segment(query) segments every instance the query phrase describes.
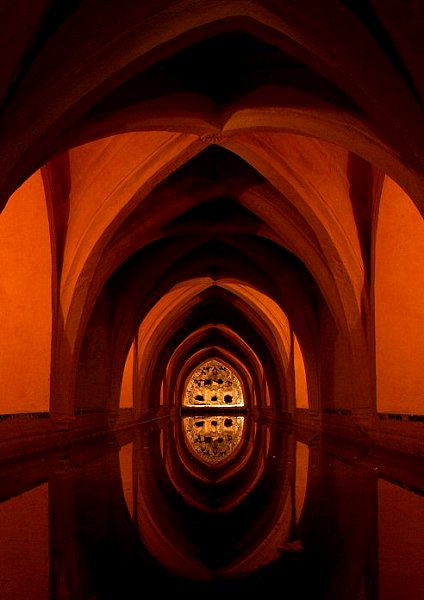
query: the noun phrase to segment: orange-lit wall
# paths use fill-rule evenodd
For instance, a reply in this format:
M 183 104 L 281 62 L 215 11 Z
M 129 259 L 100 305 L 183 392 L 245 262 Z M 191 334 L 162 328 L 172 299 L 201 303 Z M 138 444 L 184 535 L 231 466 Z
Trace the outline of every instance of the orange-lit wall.
M 1 268 L 0 291 L 0 317 L 1 323 L 0 346 L 0 413 L 49 411 L 50 369 L 50 340 L 52 327 L 51 272 L 51 256 L 49 228 L 43 185 L 40 172 L 37 172 L 16 191 L 0 215 L 0 260 Z
M 294 338 L 294 343 L 293 347 L 294 357 L 295 383 L 295 390 L 296 408 L 307 408 L 309 407 L 306 375 L 303 357 L 296 335 Z
M 379 516 L 379 582 L 380 598 L 386 600 L 398 600 L 402 598 L 414 600 L 424 598 L 423 562 L 424 552 L 424 497 L 380 479 L 378 488 Z
M 133 408 L 133 384 L 134 362 L 134 345 L 132 345 L 128 354 L 125 365 L 123 375 L 121 388 L 120 403 L 120 408 Z
M 2 600 L 18 600 L 27 598 L 33 600 L 46 600 L 49 596 L 49 542 L 48 519 L 48 485 L 44 484 L 32 490 L 0 504 L 0 596 Z
M 382 412 L 424 413 L 423 391 L 424 387 L 424 252 L 424 222 L 414 204 L 398 185 L 386 176 L 382 193 L 378 220 L 375 250 L 375 309 L 377 392 L 377 410 Z

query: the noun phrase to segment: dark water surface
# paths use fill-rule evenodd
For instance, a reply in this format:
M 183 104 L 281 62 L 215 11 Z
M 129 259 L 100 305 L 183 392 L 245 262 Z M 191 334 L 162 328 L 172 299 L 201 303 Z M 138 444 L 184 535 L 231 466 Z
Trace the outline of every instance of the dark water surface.
M 252 598 L 266 594 L 285 599 L 372 600 L 424 600 L 424 475 L 421 463 L 396 456 L 377 455 L 363 449 L 335 445 L 309 433 L 290 430 L 276 423 L 251 420 L 246 414 L 188 414 L 174 421 L 158 420 L 89 445 L 72 447 L 61 453 L 0 466 L 0 600 L 122 600 L 183 594 L 188 598 Z

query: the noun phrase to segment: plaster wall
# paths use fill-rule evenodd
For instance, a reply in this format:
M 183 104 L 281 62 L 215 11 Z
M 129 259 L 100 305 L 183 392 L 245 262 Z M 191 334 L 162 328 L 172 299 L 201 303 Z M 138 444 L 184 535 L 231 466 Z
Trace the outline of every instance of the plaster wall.
M 1 267 L 0 290 L 0 319 L 1 325 L 0 348 L 0 413 L 49 411 L 52 315 L 51 280 L 52 274 L 49 226 L 42 179 L 39 170 L 13 194 L 0 216 L 0 261 Z
M 424 385 L 424 340 L 422 324 L 424 320 L 424 271 L 423 267 L 424 245 L 424 222 L 417 209 L 405 192 L 390 178 L 386 176 L 383 187 L 379 212 L 375 250 L 375 322 L 376 344 L 377 394 L 377 408 L 378 412 L 424 413 L 423 393 Z

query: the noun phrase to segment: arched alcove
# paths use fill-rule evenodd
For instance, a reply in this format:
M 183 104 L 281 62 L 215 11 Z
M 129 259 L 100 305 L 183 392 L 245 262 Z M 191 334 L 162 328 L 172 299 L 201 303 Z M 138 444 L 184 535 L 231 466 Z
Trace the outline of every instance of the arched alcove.
M 190 375 L 186 383 L 183 399 L 181 404 L 182 408 L 211 408 L 219 410 L 231 408 L 244 408 L 245 404 L 242 383 L 236 373 L 222 362 L 217 359 L 211 359 L 198 366 Z
M 50 226 L 47 209 L 45 190 L 39 170 L 15 192 L 0 216 L 0 250 L 1 272 L 0 297 L 1 330 L 0 347 L 0 413 L 50 412 L 51 359 L 51 349 L 53 330 L 52 289 L 52 274 L 53 264 Z
M 0 176 L 2 283 L 0 306 L 4 332 L 0 365 L 2 412 L 44 412 L 66 424 L 87 413 L 113 413 L 134 406 L 134 419 L 175 408 L 182 383 L 176 368 L 187 374 L 191 340 L 205 327 L 220 331 L 216 349 L 209 333 L 204 348 L 253 371 L 245 380 L 246 394 L 258 410 L 291 420 L 310 418 L 309 425 L 339 431 L 338 416 L 352 417 L 350 434 L 373 436 L 382 425 L 377 412 L 421 414 L 422 310 L 422 230 L 424 168 L 421 55 L 416 29 L 420 10 L 409 6 L 398 24 L 397 8 L 376 6 L 370 11 L 346 2 L 328 4 L 330 19 L 319 19 L 321 9 L 310 0 L 297 4 L 245 2 L 205 3 L 194 13 L 189 0 L 162 3 L 157 11 L 148 3 L 129 3 L 126 12 L 112 2 L 102 9 L 100 28 L 96 3 L 83 0 L 61 11 L 53 1 L 18 15 L 11 4 L 4 16 L 6 46 L 0 83 Z M 192 354 L 202 351 L 198 340 Z
M 293 358 L 294 366 L 295 388 L 295 394 L 296 408 L 300 408 L 305 409 L 309 408 L 309 399 L 307 379 L 303 355 L 297 336 L 293 333 Z
M 377 379 L 377 408 L 379 412 L 423 414 L 424 364 L 423 324 L 424 318 L 424 271 L 423 267 L 424 245 L 424 221 L 406 193 L 393 180 L 385 176 L 378 212 L 375 243 L 375 279 L 374 283 L 375 321 L 375 344 Z

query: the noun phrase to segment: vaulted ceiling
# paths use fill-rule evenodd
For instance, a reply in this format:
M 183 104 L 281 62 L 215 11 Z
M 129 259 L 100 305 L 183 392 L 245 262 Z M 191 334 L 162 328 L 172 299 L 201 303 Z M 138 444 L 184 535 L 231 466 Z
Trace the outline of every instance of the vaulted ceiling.
M 0 5 L 2 55 L 0 77 L 0 201 L 4 207 L 13 193 L 39 174 L 43 181 L 51 254 L 52 324 L 50 410 L 55 413 L 117 407 L 122 397 L 121 380 L 130 350 L 133 363 L 134 403 L 139 413 L 180 402 L 184 383 L 194 368 L 209 357 L 219 357 L 241 376 L 250 405 L 281 411 L 293 411 L 299 403 L 296 393 L 303 368 L 307 379 L 309 409 L 375 407 L 377 398 L 376 313 L 377 276 L 377 253 L 390 254 L 390 246 L 381 246 L 377 235 L 382 199 L 390 185 L 418 223 L 424 210 L 423 7 L 417 2 L 402 2 L 330 0 L 193 2 L 188 0 L 151 2 L 78 0 L 17 2 Z M 404 217 L 406 237 L 413 238 L 412 217 Z M 415 275 L 418 269 L 409 255 L 403 258 Z M 421 320 L 422 309 L 408 327 L 414 329 Z

